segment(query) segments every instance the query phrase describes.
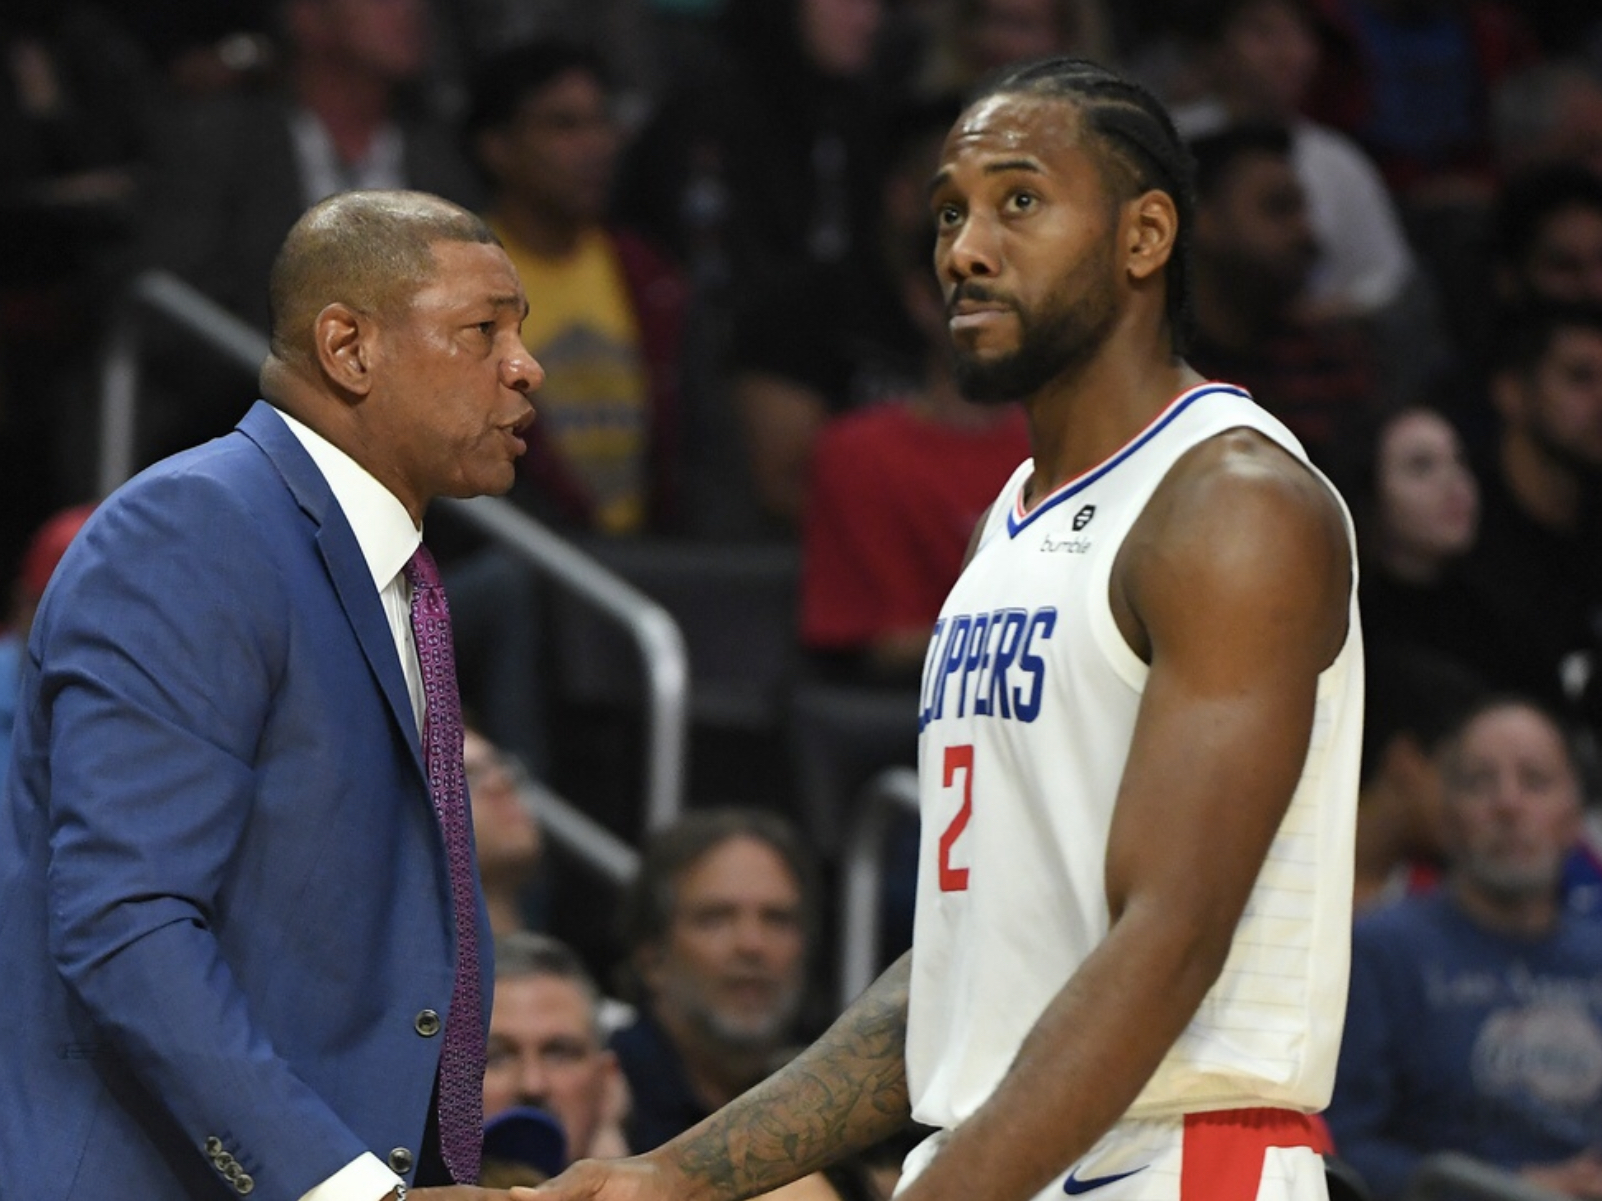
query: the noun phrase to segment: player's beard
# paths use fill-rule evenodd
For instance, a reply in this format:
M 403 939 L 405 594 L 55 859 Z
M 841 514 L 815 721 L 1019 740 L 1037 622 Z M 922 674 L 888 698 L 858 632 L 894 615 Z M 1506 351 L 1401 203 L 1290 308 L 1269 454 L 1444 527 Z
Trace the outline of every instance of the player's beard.
M 1011 302 L 1020 327 L 1018 348 L 1003 356 L 983 359 L 953 343 L 952 350 L 956 380 L 963 397 L 974 404 L 996 405 L 1025 400 L 1055 381 L 1076 373 L 1096 355 L 1108 338 L 1119 314 L 1112 278 L 1111 245 L 1085 258 L 1064 276 L 1041 309 L 1033 313 Z M 980 283 L 968 280 L 952 298 L 1007 301 Z

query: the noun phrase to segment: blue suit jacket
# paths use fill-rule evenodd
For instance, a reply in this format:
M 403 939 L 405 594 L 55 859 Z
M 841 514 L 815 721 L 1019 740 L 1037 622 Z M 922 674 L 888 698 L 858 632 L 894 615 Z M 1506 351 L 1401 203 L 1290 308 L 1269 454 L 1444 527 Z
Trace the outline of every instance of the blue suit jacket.
M 259 403 L 230 435 L 150 468 L 102 505 L 67 553 L 45 597 L 28 644 L 13 768 L 0 814 L 0 980 L 11 1017 L 0 1029 L 0 1197 L 41 1201 L 117 1196 L 149 1201 L 237 1196 L 205 1148 L 211 1138 L 251 1177 L 253 1201 L 291 1201 L 364 1151 L 417 1150 L 424 1131 L 453 983 L 454 931 L 447 869 L 395 643 L 355 537 L 320 473 L 278 415 Z M 491 998 L 489 954 L 484 954 L 484 999 Z M 481 902 L 481 946 L 490 946 Z

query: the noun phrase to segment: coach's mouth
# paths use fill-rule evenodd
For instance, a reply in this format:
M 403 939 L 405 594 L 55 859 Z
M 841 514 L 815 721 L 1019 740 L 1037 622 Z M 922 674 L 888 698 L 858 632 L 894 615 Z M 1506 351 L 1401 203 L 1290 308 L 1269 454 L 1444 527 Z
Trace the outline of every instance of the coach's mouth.
M 498 427 L 500 431 L 508 440 L 516 457 L 521 457 L 527 450 L 526 432 L 533 426 L 536 419 L 536 412 L 531 406 L 527 411 L 521 414 L 513 421 Z

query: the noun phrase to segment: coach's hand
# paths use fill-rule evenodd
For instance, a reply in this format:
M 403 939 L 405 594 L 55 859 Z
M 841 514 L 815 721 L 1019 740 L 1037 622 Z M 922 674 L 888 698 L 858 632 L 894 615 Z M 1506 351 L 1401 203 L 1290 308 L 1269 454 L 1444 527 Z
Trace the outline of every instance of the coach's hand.
M 408 1201 L 509 1201 L 510 1195 L 506 1190 L 487 1189 L 474 1186 L 454 1185 L 433 1188 L 412 1189 L 407 1192 Z

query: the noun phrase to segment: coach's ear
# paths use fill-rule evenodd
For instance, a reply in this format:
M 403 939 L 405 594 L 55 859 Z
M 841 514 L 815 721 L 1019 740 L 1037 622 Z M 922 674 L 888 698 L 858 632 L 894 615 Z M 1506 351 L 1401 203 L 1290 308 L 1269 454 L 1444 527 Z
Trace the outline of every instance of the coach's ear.
M 339 391 L 353 399 L 366 397 L 372 389 L 376 334 L 376 327 L 371 318 L 340 301 L 324 306 L 314 322 L 313 335 L 317 359 L 322 372 Z

